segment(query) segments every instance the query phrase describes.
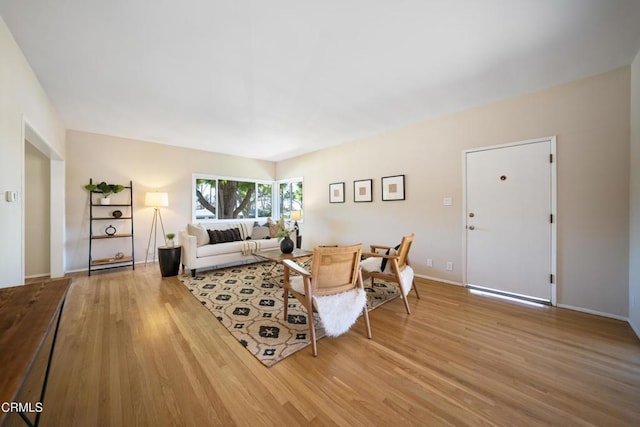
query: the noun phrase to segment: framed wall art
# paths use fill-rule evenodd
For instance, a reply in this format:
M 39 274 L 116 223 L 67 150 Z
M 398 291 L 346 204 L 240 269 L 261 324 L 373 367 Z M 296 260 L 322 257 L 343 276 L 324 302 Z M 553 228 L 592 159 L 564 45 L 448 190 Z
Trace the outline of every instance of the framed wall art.
M 372 185 L 373 179 L 366 179 L 364 180 L 360 180 L 354 181 L 354 202 L 372 202 Z
M 345 203 L 345 198 L 344 194 L 345 190 L 345 182 L 340 182 L 334 183 L 329 184 L 329 203 Z
M 394 176 L 382 177 L 382 200 L 384 201 L 405 200 L 405 175 L 398 175 Z

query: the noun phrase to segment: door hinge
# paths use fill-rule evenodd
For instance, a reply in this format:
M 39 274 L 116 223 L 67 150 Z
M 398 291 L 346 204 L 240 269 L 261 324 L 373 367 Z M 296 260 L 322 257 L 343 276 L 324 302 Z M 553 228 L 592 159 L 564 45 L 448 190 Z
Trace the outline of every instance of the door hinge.
M 553 284 L 554 282 L 554 275 L 552 274 L 550 274 L 549 280 L 550 278 L 550 283 Z
M 550 154 L 549 157 L 550 163 L 553 163 L 553 154 Z
M 550 223 L 554 223 L 554 218 L 553 214 L 550 214 Z

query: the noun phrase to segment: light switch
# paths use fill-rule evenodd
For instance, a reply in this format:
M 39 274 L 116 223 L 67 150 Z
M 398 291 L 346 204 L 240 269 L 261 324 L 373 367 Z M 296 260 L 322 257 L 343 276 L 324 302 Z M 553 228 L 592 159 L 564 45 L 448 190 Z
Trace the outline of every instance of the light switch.
M 444 197 L 443 201 L 443 205 L 448 206 L 452 206 L 453 202 L 451 197 Z

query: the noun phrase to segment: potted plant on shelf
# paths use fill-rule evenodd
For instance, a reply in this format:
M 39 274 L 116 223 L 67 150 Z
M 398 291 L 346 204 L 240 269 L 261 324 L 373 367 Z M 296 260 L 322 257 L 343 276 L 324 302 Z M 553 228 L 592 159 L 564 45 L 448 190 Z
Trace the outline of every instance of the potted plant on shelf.
M 167 245 L 169 248 L 173 248 L 174 247 L 174 243 L 175 233 L 169 233 L 165 235 L 168 240 Z
M 90 192 L 101 192 L 102 196 L 100 199 L 100 205 L 110 205 L 109 195 L 121 192 L 125 187 L 121 185 L 117 184 L 107 184 L 104 180 L 98 184 L 88 184 L 83 187 Z

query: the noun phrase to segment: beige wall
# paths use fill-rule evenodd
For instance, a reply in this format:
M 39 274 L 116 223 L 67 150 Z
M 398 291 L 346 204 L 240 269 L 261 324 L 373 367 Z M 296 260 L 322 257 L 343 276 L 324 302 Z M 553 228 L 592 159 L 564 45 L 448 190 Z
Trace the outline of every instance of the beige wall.
M 397 242 L 402 234 L 416 232 L 416 239 L 412 252 L 412 261 L 418 274 L 439 278 L 458 283 L 462 281 L 462 150 L 473 148 L 557 135 L 558 171 L 558 303 L 625 318 L 628 312 L 629 264 L 629 116 L 630 67 L 624 67 L 604 74 L 438 118 L 278 163 L 277 178 L 304 176 L 305 194 L 305 221 L 301 230 L 305 245 L 361 242 L 365 244 Z M 406 174 L 406 202 L 381 202 L 380 177 L 397 174 Z M 374 178 L 374 203 L 353 203 L 353 180 Z M 346 183 L 346 204 L 328 204 L 328 184 L 341 181 Z M 453 197 L 454 206 L 443 206 L 443 197 Z M 446 261 L 454 262 L 454 272 L 445 271 Z M 426 258 L 434 259 L 433 269 L 426 266 Z
M 0 287 L 16 285 L 23 283 L 24 270 L 23 255 L 24 250 L 23 239 L 24 223 L 23 219 L 24 141 L 27 136 L 24 131 L 26 125 L 40 137 L 36 140 L 41 142 L 39 149 L 50 157 L 59 161 L 64 159 L 65 151 L 65 129 L 55 110 L 2 19 L 0 17 L 0 158 L 2 162 L 0 169 L 0 234 L 2 241 L 0 248 Z M 10 203 L 5 201 L 4 194 L 8 190 L 18 192 L 20 196 L 17 202 Z M 52 218 L 62 218 L 64 213 L 59 209 L 52 213 Z M 56 230 L 59 237 L 58 247 L 62 245 L 62 230 Z M 64 200 L 64 191 L 53 196 L 60 200 Z
M 629 259 L 630 263 L 629 274 L 629 320 L 637 335 L 640 336 L 640 51 L 632 64 L 631 83 L 631 163 L 630 214 L 630 252 Z
M 25 277 L 50 275 L 50 162 L 48 158 L 31 144 L 25 143 L 25 188 L 24 195 L 25 213 L 24 217 L 25 225 L 25 271 Z
M 191 217 L 191 173 L 205 173 L 262 179 L 279 179 L 301 176 L 305 179 L 305 222 L 301 225 L 304 245 L 361 242 L 365 244 L 395 242 L 401 234 L 415 232 L 417 236 L 412 259 L 418 274 L 458 283 L 462 281 L 462 151 L 471 148 L 555 135 L 558 139 L 558 304 L 621 317 L 628 315 L 629 270 L 629 216 L 630 66 L 608 73 L 431 120 L 278 163 L 265 162 L 74 131 L 67 132 L 67 270 L 86 269 L 88 225 L 87 193 L 81 187 L 91 178 L 123 182 L 132 179 L 135 187 L 137 260 L 143 260 L 153 210 L 143 207 L 143 193 L 151 188 L 169 191 L 171 206 L 162 212 L 167 232 L 180 230 Z M 380 202 L 380 177 L 396 174 L 406 174 L 407 200 L 403 202 Z M 374 203 L 353 203 L 353 180 L 374 178 Z M 347 203 L 328 204 L 328 184 L 345 181 Z M 453 197 L 454 206 L 443 206 L 442 197 Z M 454 272 L 447 272 L 444 267 L 447 261 L 454 262 Z M 435 260 L 432 269 L 426 266 L 427 257 Z
M 132 179 L 134 188 L 134 221 L 136 261 L 144 261 L 154 209 L 144 206 L 144 192 L 157 190 L 169 193 L 169 208 L 163 208 L 161 212 L 166 232 L 176 233 L 185 228 L 191 217 L 191 182 L 193 173 L 211 174 L 234 177 L 273 180 L 275 176 L 275 164 L 270 162 L 175 147 L 140 141 L 74 131 L 67 131 L 66 202 L 66 218 L 67 240 L 65 249 L 67 257 L 67 271 L 87 269 L 89 224 L 88 193 L 82 188 L 91 179 L 126 185 Z M 104 256 L 113 256 L 117 251 L 130 252 L 117 246 L 123 242 L 113 242 L 96 244 L 99 256 L 101 250 L 105 251 Z

